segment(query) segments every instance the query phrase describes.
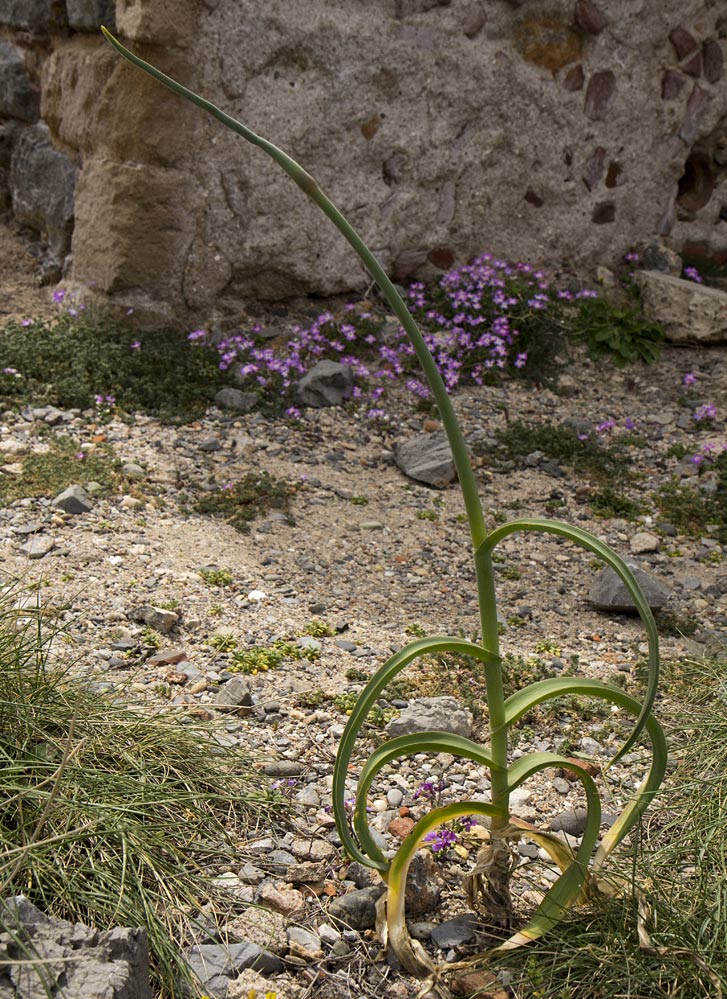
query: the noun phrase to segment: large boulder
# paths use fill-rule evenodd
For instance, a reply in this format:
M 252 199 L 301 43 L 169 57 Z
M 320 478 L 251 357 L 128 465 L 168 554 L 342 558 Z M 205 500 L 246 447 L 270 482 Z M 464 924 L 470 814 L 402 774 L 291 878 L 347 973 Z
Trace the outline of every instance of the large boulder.
M 553 0 L 548 4 L 475 0 L 386 0 L 334 5 L 321 0 L 255 6 L 178 0 L 170 19 L 168 2 L 136 0 L 117 5 L 117 30 L 131 47 L 295 155 L 348 214 L 397 280 L 433 276 L 484 251 L 572 271 L 617 262 L 626 251 L 662 237 L 678 250 L 688 240 L 716 253 L 722 244 L 717 188 L 723 172 L 727 122 L 722 5 L 665 0 L 648 11 L 631 0 Z M 241 300 L 284 295 L 345 293 L 367 287 L 369 278 L 338 232 L 265 155 L 130 66 L 86 30 L 106 4 L 101 0 L 69 0 L 68 13 L 76 33 L 54 27 L 55 0 L 4 0 L 5 22 L 15 27 L 44 23 L 55 38 L 42 52 L 42 113 L 60 147 L 79 155 L 71 279 L 94 284 L 109 300 L 189 321 L 238 313 Z
M 22 895 L 0 902 L 0 996 L 18 999 L 46 999 L 50 996 L 82 997 L 86 999 L 151 999 L 146 930 L 117 928 L 103 932 L 81 924 L 52 918 L 41 912 Z
M 28 122 L 35 122 L 39 116 L 40 100 L 39 92 L 29 77 L 21 51 L 18 47 L 4 40 L 0 40 L 0 117 L 9 117 Z
M 727 341 L 727 293 L 692 281 L 657 272 L 639 272 L 638 277 L 645 314 L 662 325 L 666 339 L 675 344 L 688 344 L 709 345 L 720 344 Z

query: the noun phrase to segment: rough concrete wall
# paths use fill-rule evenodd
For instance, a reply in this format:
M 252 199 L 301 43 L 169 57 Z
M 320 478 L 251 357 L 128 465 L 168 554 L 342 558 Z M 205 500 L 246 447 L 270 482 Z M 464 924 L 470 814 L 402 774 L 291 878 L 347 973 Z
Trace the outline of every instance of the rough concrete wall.
M 722 0 L 371 0 L 364 4 L 310 0 L 116 0 L 117 31 L 138 51 L 297 157 L 350 216 L 399 280 L 434 273 L 483 251 L 583 273 L 661 235 L 677 251 L 687 244 L 727 263 L 727 90 L 723 65 L 727 46 L 727 16 Z M 367 279 L 341 238 L 267 157 L 118 60 L 93 34 L 47 26 L 50 51 L 40 70 L 41 111 L 55 143 L 78 167 L 70 277 L 93 283 L 113 300 L 179 319 L 233 313 L 242 299 L 305 293 L 329 294 L 364 287 Z M 49 21 L 53 2 L 35 0 Z M 6 31 L 8 44 L 17 45 L 17 32 Z

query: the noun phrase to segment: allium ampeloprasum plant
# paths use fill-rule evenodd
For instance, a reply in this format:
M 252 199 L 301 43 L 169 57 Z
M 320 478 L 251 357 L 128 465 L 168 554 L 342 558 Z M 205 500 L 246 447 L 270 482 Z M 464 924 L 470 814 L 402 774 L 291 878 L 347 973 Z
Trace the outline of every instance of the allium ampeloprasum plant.
M 487 530 L 483 510 L 466 446 L 442 377 L 415 322 L 391 281 L 361 238 L 306 171 L 283 151 L 200 97 L 131 53 L 104 29 L 105 36 L 124 57 L 270 155 L 331 220 L 355 250 L 407 334 L 426 377 L 448 435 L 462 491 L 472 539 L 481 624 L 482 643 L 447 637 L 423 638 L 412 642 L 391 657 L 373 676 L 358 699 L 342 737 L 334 772 L 333 805 L 339 835 L 349 856 L 379 871 L 388 886 L 379 918 L 381 932 L 406 970 L 427 980 L 446 995 L 441 973 L 419 943 L 408 936 L 405 920 L 405 884 L 411 860 L 427 836 L 448 821 L 471 815 L 483 816 L 489 827 L 489 841 L 481 850 L 464 886 L 470 898 L 478 903 L 490 925 L 509 926 L 512 919 L 510 879 L 514 864 L 514 845 L 523 833 L 546 850 L 561 872 L 527 924 L 512 934 L 497 950 L 510 949 L 532 942 L 555 925 L 578 899 L 597 891 L 597 876 L 609 854 L 639 820 L 662 780 L 667 762 L 666 738 L 652 713 L 659 672 L 658 636 L 653 616 L 632 571 L 618 555 L 589 532 L 558 521 L 536 518 L 518 519 Z M 642 704 L 619 688 L 589 679 L 564 677 L 542 680 L 504 698 L 492 557 L 498 543 L 518 532 L 543 532 L 557 535 L 589 551 L 615 570 L 632 596 L 648 635 L 648 678 Z M 592 776 L 555 753 L 537 752 L 508 762 L 508 735 L 513 726 L 535 705 L 573 694 L 607 701 L 635 717 L 633 731 L 610 763 L 618 761 L 647 732 L 653 749 L 650 768 L 637 792 L 596 848 L 601 822 L 600 798 Z M 346 805 L 346 782 L 356 740 L 367 715 L 391 680 L 421 657 L 432 654 L 458 653 L 474 657 L 484 665 L 490 732 L 489 747 L 446 732 L 424 732 L 392 739 L 371 753 L 359 776 L 351 826 Z M 389 862 L 369 830 L 366 805 L 368 790 L 383 767 L 396 759 L 419 753 L 452 753 L 488 767 L 491 775 L 491 802 L 470 801 L 433 807 L 415 826 Z M 539 830 L 509 813 L 509 795 L 536 772 L 567 764 L 582 783 L 587 803 L 587 819 L 581 843 L 575 852 L 550 833 Z

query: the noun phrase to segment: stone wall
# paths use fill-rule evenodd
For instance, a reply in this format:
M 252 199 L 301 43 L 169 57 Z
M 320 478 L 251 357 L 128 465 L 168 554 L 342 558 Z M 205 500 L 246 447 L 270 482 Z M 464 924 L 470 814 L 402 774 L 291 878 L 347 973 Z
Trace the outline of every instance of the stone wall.
M 91 283 L 109 300 L 152 317 L 188 321 L 233 315 L 244 299 L 345 292 L 365 287 L 367 278 L 340 236 L 266 156 L 117 58 L 95 29 L 105 19 L 134 50 L 214 101 L 298 158 L 350 216 L 398 280 L 431 275 L 484 251 L 582 274 L 660 236 L 678 252 L 686 247 L 727 264 L 727 75 L 727 14 L 722 0 L 373 0 L 354 4 L 315 0 L 73 0 L 0 0 L 0 200 L 39 239 L 45 279 Z

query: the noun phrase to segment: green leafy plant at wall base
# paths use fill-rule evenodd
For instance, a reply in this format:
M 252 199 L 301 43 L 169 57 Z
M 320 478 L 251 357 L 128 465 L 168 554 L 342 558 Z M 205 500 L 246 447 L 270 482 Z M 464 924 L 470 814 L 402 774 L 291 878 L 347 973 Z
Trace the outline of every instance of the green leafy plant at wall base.
M 472 902 L 478 904 L 488 924 L 508 928 L 513 920 L 510 879 L 514 864 L 514 845 L 523 832 L 547 852 L 561 872 L 527 924 L 494 949 L 505 950 L 523 946 L 550 930 L 579 898 L 598 890 L 597 876 L 610 852 L 639 820 L 663 778 L 667 757 L 665 737 L 652 712 L 659 674 L 658 638 L 653 615 L 629 567 L 616 553 L 588 532 L 558 521 L 535 518 L 516 519 L 488 530 L 467 449 L 443 380 L 415 322 L 388 276 L 355 230 L 304 169 L 278 147 L 128 51 L 104 29 L 105 36 L 126 59 L 213 116 L 248 141 L 265 151 L 327 216 L 353 247 L 407 334 L 425 375 L 448 436 L 463 495 L 473 548 L 482 635 L 481 644 L 445 636 L 416 639 L 391 657 L 371 678 L 357 700 L 341 740 L 334 773 L 333 806 L 339 835 L 349 856 L 380 872 L 388 887 L 380 912 L 380 932 L 407 971 L 421 977 L 443 996 L 450 994 L 442 977 L 452 966 L 436 966 L 420 944 L 409 937 L 405 920 L 405 884 L 410 863 L 426 836 L 444 823 L 468 815 L 482 816 L 489 827 L 489 842 L 483 846 L 464 886 Z M 504 697 L 492 556 L 498 544 L 512 535 L 530 532 L 553 534 L 584 548 L 615 570 L 628 588 L 648 635 L 648 678 L 643 703 L 639 703 L 620 689 L 594 680 L 566 677 L 542 680 Z M 587 801 L 587 821 L 580 846 L 575 853 L 557 837 L 537 829 L 510 814 L 509 795 L 537 771 L 567 765 L 566 758 L 550 752 L 535 753 L 507 762 L 510 731 L 533 706 L 573 694 L 599 698 L 635 717 L 633 730 L 611 762 L 618 760 L 646 734 L 652 745 L 652 764 L 640 788 L 597 847 L 602 812 L 596 785 L 584 768 L 577 773 Z M 346 809 L 346 781 L 359 731 L 390 681 L 422 656 L 450 653 L 470 656 L 483 664 L 491 740 L 488 747 L 449 733 L 432 731 L 395 738 L 374 750 L 362 768 L 357 785 L 352 825 Z M 366 807 L 368 790 L 383 767 L 402 757 L 421 753 L 452 753 L 488 767 L 491 779 L 491 802 L 467 801 L 434 808 L 417 823 L 391 861 L 384 856 L 369 830 Z

